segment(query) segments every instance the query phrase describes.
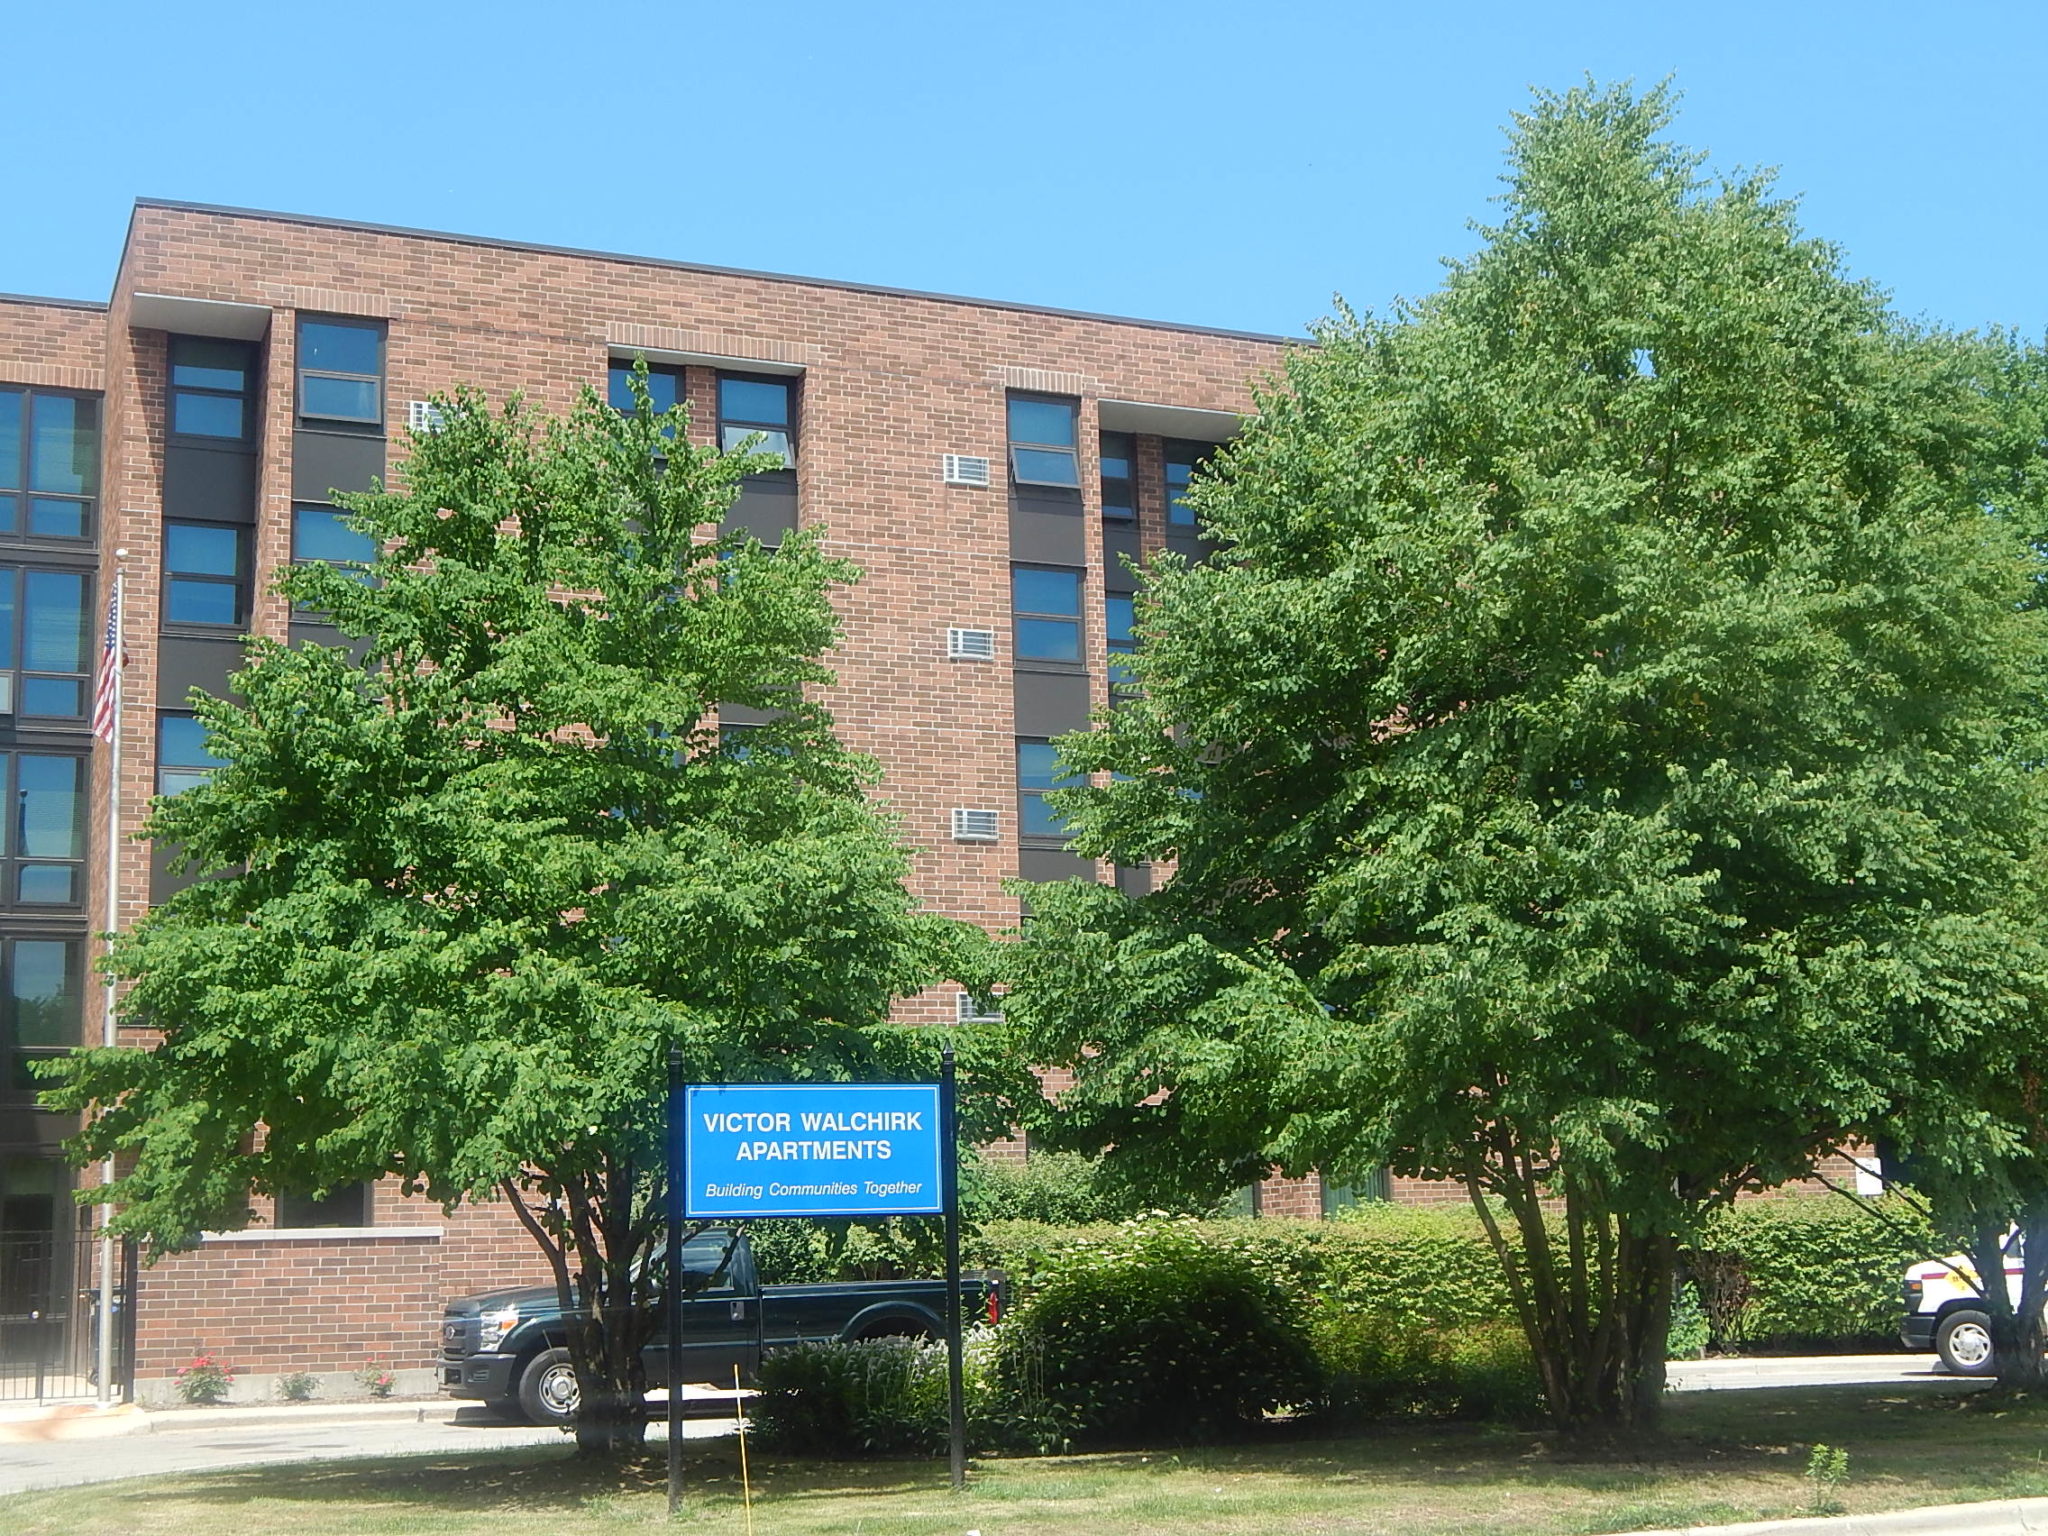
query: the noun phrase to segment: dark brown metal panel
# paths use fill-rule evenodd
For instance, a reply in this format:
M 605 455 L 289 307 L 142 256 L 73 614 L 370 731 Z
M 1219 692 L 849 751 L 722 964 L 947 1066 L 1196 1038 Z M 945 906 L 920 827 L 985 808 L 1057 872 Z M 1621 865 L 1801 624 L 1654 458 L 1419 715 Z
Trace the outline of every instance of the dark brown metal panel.
M 182 844 L 152 844 L 150 849 L 151 871 L 149 900 L 152 906 L 159 905 L 181 890 L 197 882 L 199 877 L 194 873 L 171 874 L 166 866 L 182 866 Z
M 1115 886 L 1127 898 L 1135 899 L 1149 894 L 1153 886 L 1151 865 L 1147 864 L 1134 866 L 1116 865 L 1114 872 Z
M 1018 670 L 1014 675 L 1014 732 L 1019 737 L 1048 738 L 1088 727 L 1091 698 L 1088 675 L 1081 672 L 1046 672 Z
M 385 474 L 385 441 L 381 436 L 300 429 L 293 434 L 292 494 L 295 501 L 331 502 L 333 491 L 368 492 Z
M 1075 878 L 1093 880 L 1096 872 L 1094 862 L 1059 849 L 1025 847 L 1020 850 L 1019 878 L 1025 881 L 1041 883 Z
M 740 494 L 720 527 L 721 534 L 749 533 L 767 547 L 779 545 L 783 537 L 797 526 L 797 488 L 793 470 L 750 476 L 744 481 Z
M 289 625 L 289 642 L 294 645 L 311 644 L 329 647 L 340 647 L 349 650 L 359 666 L 367 654 L 370 642 L 367 638 L 352 638 L 331 624 L 313 618 L 294 616 Z
M 1010 521 L 1012 559 L 1023 562 L 1080 567 L 1088 563 L 1086 532 L 1088 525 L 1077 500 L 1064 503 L 1048 499 L 1028 498 L 1020 494 L 1013 499 Z
M 157 683 L 157 708 L 173 710 L 189 710 L 188 692 L 195 687 L 217 696 L 226 695 L 228 676 L 242 665 L 242 649 L 237 639 L 205 639 L 166 635 L 160 641 Z
M 1126 557 L 1134 565 L 1140 561 L 1140 547 L 1138 531 L 1134 526 L 1105 526 L 1103 538 L 1105 590 L 1112 593 L 1129 593 L 1137 590 L 1138 581 L 1125 566 Z
M 247 452 L 204 448 L 175 443 L 166 448 L 164 479 L 164 515 L 171 519 L 254 522 L 255 513 L 256 458 Z

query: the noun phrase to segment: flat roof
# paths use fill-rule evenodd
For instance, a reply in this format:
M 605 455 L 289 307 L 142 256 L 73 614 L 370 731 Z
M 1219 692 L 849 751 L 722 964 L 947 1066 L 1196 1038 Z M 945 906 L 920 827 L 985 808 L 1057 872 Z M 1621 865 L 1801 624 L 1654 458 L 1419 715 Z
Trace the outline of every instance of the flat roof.
M 106 302 L 64 298 L 0 293 L 0 303 L 26 304 L 104 312 L 110 307 Z
M 135 207 L 237 217 L 535 253 L 605 261 L 709 275 L 734 277 L 1147 328 L 1280 345 L 1309 344 L 1307 336 L 1285 336 L 909 289 L 875 284 L 786 274 L 635 255 L 275 211 L 138 196 Z M 82 306 L 105 309 L 104 303 Z

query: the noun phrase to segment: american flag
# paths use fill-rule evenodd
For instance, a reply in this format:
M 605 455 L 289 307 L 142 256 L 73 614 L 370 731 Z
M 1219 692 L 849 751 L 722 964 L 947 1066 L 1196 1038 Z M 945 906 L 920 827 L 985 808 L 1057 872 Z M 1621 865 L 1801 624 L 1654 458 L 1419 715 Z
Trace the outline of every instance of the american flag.
M 110 598 L 91 723 L 92 733 L 101 740 L 111 744 L 115 735 L 117 677 L 126 660 L 120 637 L 120 595 L 117 587 L 115 594 Z

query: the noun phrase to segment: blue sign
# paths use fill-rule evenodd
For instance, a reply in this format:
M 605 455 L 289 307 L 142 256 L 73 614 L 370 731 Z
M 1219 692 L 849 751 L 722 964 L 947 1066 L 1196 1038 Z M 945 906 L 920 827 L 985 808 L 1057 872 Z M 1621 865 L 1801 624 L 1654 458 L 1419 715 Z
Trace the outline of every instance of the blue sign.
M 943 1214 L 941 1097 L 937 1084 L 694 1085 L 684 1089 L 683 1151 L 685 1212 L 687 1218 L 726 1218 Z

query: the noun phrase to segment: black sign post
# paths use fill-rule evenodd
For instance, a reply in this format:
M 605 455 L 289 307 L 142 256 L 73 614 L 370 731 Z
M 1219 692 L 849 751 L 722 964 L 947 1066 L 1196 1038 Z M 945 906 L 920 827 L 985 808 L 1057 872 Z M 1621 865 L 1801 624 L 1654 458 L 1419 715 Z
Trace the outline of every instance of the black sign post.
M 943 1190 L 946 1262 L 951 1484 L 956 1492 L 964 1489 L 966 1472 L 966 1440 L 964 1398 L 964 1365 L 957 1140 L 957 1108 L 954 1049 L 950 1041 L 943 1046 L 941 1092 L 941 1181 Z
M 667 1406 L 667 1507 L 671 1519 L 681 1510 L 683 1473 L 682 1352 L 683 1296 L 682 1292 L 685 1156 L 683 1131 L 683 1057 L 679 1048 L 672 1047 L 669 1054 L 669 1084 L 667 1106 L 666 1234 L 667 1254 L 665 1286 Z

